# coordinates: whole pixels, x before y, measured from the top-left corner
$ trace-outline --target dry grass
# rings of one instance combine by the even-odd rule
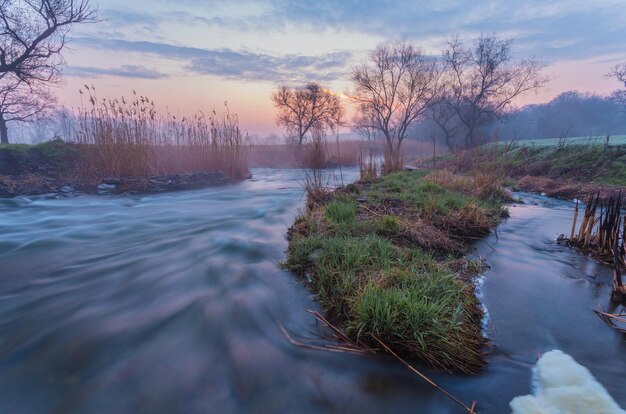
[[[339,143],[330,141],[322,144],[313,142],[309,142],[305,143],[300,146],[296,144],[264,145],[254,144],[249,147],[249,160],[251,167],[280,168],[312,168],[315,166],[324,168],[328,167],[347,166],[354,166],[358,165],[358,156],[362,143],[358,141],[339,141]],[[311,157],[312,153],[316,151],[319,153],[314,157]],[[318,152],[323,149],[323,154]]]
[[[478,197],[492,199],[507,199],[508,195],[504,191],[504,176],[497,171],[487,171],[483,169],[475,170],[474,175],[462,175],[456,174],[446,169],[436,170],[432,172],[424,178],[425,181],[433,183],[462,192],[467,195],[472,195]]]
[[[98,99],[94,88],[86,86],[83,92],[87,94],[89,104],[78,111],[74,140],[80,145],[83,156],[81,173],[92,177],[119,176],[148,176],[211,170],[219,170],[236,179],[248,175],[246,135],[240,130],[237,115],[230,113],[227,106],[221,116],[215,110],[207,114],[199,112],[191,116],[179,116],[158,113],[154,101],[134,93],[132,99]]]
[[[404,170],[405,164],[404,160],[404,156],[398,153],[391,153],[385,149],[384,155],[383,162],[381,166],[381,174],[386,175],[390,174]]]
[[[370,181],[376,179],[378,176],[378,169],[377,164],[372,151],[369,152],[369,156],[364,156],[362,150],[359,154],[359,165],[360,179],[364,181]]]
[[[499,202],[484,200],[463,192],[473,185],[467,178],[445,177],[446,186],[425,180],[425,171],[392,173],[371,181],[363,181],[347,186],[310,203],[308,212],[297,220],[289,234],[290,242],[286,267],[300,275],[306,275],[328,315],[340,324],[354,343],[372,347],[374,338],[379,338],[395,353],[447,370],[474,373],[480,370],[484,362],[482,351],[485,344],[481,331],[481,311],[475,297],[471,277],[480,272],[480,266],[463,257],[468,240],[482,234],[497,223],[501,211]],[[446,185],[456,186],[464,190],[454,190]],[[442,175],[433,178],[443,180]]]

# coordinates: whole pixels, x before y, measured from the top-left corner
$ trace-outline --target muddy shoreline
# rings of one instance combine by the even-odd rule
[[[626,193],[626,187],[601,185],[576,181],[561,179],[555,179],[547,177],[530,176],[526,175],[516,179],[517,186],[523,191],[540,194],[544,194],[551,197],[569,200],[577,198],[581,199],[585,199],[590,196],[599,194],[601,199],[607,199],[611,196],[621,191]]]
[[[196,189],[233,183],[237,181],[229,177],[221,171],[199,171],[191,173],[166,175],[162,176],[138,177],[108,177],[98,180],[83,180],[77,177],[59,177],[34,174],[25,174],[17,176],[0,175],[0,198],[10,198],[18,196],[26,196],[52,194],[64,197],[75,197],[83,194],[107,196],[130,194],[150,194],[177,191]]]

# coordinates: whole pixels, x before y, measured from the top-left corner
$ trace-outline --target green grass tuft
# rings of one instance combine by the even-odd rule
[[[365,184],[358,183],[333,195],[333,199],[324,205],[314,205],[313,210],[296,221],[290,242],[285,267],[301,275],[307,275],[312,289],[325,310],[354,340],[374,346],[372,335],[376,335],[394,350],[408,357],[421,360],[435,367],[469,373],[477,372],[483,364],[482,349],[485,341],[481,331],[481,313],[473,293],[473,285],[459,272],[480,272],[480,267],[459,255],[459,243],[450,239],[457,226],[472,233],[477,222],[483,227],[497,224],[501,205],[495,200],[485,200],[427,180],[428,171],[395,173]]]
[[[326,217],[335,223],[349,223],[353,222],[356,218],[357,211],[355,202],[349,201],[339,201],[335,200],[328,204],[326,208]]]

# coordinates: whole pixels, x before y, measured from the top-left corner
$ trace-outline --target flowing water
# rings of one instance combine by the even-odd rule
[[[301,341],[316,340],[317,325],[305,309],[320,309],[306,288],[291,274],[278,268],[286,247],[285,233],[303,203],[300,171],[255,169],[254,179],[224,187],[140,197],[19,198],[0,201],[0,413],[380,413],[457,413],[461,410],[394,361],[384,356],[368,357],[313,351],[291,345],[280,330],[281,324]],[[556,236],[570,227],[572,204],[528,195],[527,204],[511,207],[511,217],[492,235],[475,247],[491,266],[480,292],[489,313],[487,329],[494,346],[487,369],[477,377],[456,376],[424,370],[444,387],[466,401],[477,400],[481,413],[507,413],[511,398],[531,391],[531,369],[540,353],[552,349],[562,349],[588,368],[622,406],[626,405],[624,338],[604,325],[591,310],[598,304],[607,307],[611,278],[610,269],[553,242]]]

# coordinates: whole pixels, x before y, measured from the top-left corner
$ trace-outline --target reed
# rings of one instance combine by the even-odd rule
[[[359,152],[359,165],[360,179],[364,181],[370,181],[376,179],[378,176],[378,169],[376,161],[374,158],[373,152],[374,151],[370,150],[368,158],[364,156],[362,151]]]
[[[623,200],[622,193],[620,192],[604,200],[597,194],[588,198],[578,232],[575,231],[579,213],[578,201],[575,208],[571,233],[569,239],[562,234],[558,240],[571,246],[582,250],[605,262],[614,266],[614,275],[612,299],[617,302],[626,303],[626,287],[622,281],[622,269],[626,267],[626,217],[622,213]]]
[[[85,85],[80,95],[86,95],[88,104],[78,110],[74,132],[74,140],[81,147],[82,159],[81,173],[92,178],[135,176],[145,177],[201,171],[221,171],[233,179],[239,179],[248,175],[247,150],[247,135],[241,131],[237,115],[230,112],[226,104],[223,115],[214,110],[208,113],[198,112],[190,116],[178,116],[167,113],[160,113],[153,101],[134,92],[131,99],[98,99],[95,88]]]

